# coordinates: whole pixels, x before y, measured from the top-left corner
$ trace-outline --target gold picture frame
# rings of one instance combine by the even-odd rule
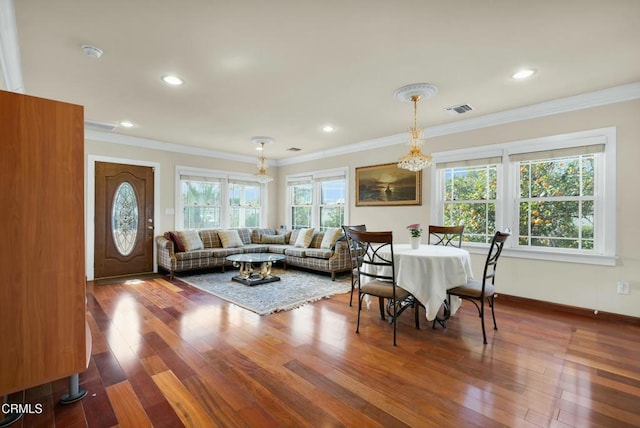
[[[355,168],[356,206],[389,206],[422,205],[422,192],[421,188],[422,180],[422,171],[415,172],[399,168],[395,162],[388,164],[384,164]]]

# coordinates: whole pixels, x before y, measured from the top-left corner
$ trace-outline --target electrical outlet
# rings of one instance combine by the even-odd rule
[[[617,285],[617,293],[619,294],[623,294],[627,295],[630,294],[630,290],[629,283],[626,281],[619,281]]]

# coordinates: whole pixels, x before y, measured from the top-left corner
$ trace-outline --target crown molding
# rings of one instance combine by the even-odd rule
[[[8,91],[20,93],[24,93],[25,91],[21,67],[20,52],[19,48],[17,27],[15,17],[15,12],[12,0],[0,0],[0,64],[5,87]]]
[[[361,142],[343,146],[336,148],[288,158],[277,160],[276,165],[278,167],[317,160],[329,157],[342,155],[395,145],[397,144],[406,142],[407,138],[407,133],[402,133]]]
[[[474,130],[504,124],[632,100],[640,98],[640,81],[610,88],[486,115],[436,126],[424,129],[423,136],[429,138]],[[25,91],[21,67],[20,52],[13,0],[0,0],[0,65],[5,86],[8,91],[24,93]],[[163,150],[180,153],[211,157],[250,163],[256,162],[254,158],[222,152],[162,142],[154,140],[95,131],[85,128],[85,137],[97,141]],[[400,144],[406,142],[406,132],[376,139],[368,140],[336,148],[274,161],[267,161],[268,165],[282,166],[306,162],[324,158]]]
[[[490,114],[446,124],[425,128],[423,134],[423,138],[432,138],[494,126],[537,118],[610,104],[628,101],[640,98],[640,82],[636,82],[606,89],[550,101]],[[85,138],[98,141],[161,150],[192,155],[223,159],[254,164],[255,158],[230,153],[168,143],[161,141],[85,129]],[[401,133],[393,135],[364,141],[335,148],[278,160],[268,160],[266,165],[278,167],[302,163],[353,153],[407,143],[407,133]]]
[[[428,137],[434,137],[469,131],[482,128],[548,116],[610,104],[633,100],[640,98],[640,82],[628,84],[564,98],[485,115],[456,122],[432,127],[425,130],[423,136]]]
[[[194,147],[175,144],[149,139],[86,129],[85,127],[85,139],[108,143],[125,145],[179,153],[184,154],[229,160],[247,163],[256,163],[256,157],[252,157]],[[274,164],[267,161],[267,166]]]
[[[441,125],[425,128],[423,132],[423,138],[430,138],[474,130],[509,123],[521,121],[610,104],[640,99],[640,81],[610,88],[513,109]],[[319,152],[280,160],[275,164],[279,166],[290,165],[329,157],[405,143],[407,138],[405,133],[361,142]]]

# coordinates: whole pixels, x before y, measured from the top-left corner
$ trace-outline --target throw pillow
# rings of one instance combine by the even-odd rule
[[[241,239],[237,230],[221,230],[217,232],[221,242],[223,248],[228,248],[243,247],[244,245]]]
[[[320,248],[325,249],[331,249],[342,232],[342,228],[329,228],[324,231],[324,236],[321,243]]]
[[[170,238],[173,242],[175,247],[175,251],[182,252],[186,251],[184,245],[180,239],[175,232],[169,232]]]
[[[264,244],[285,244],[285,235],[268,235],[264,234],[261,238],[261,243]]]
[[[198,233],[198,231],[194,230],[188,230],[186,231],[178,231],[177,236],[182,243],[185,251],[202,250],[204,246],[202,241]]]
[[[314,228],[304,228],[299,231],[297,238],[295,242],[295,247],[308,248],[311,243],[313,236]]]

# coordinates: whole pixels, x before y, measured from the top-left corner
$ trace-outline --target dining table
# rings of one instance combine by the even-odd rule
[[[464,284],[473,277],[470,254],[467,250],[455,247],[422,244],[418,248],[414,248],[409,244],[393,244],[393,256],[397,285],[411,293],[424,307],[427,320],[432,322],[437,316],[439,311],[447,297],[447,290]],[[451,307],[447,308],[449,315],[453,315],[460,306],[460,299],[456,297],[451,299]],[[382,250],[380,255],[389,254],[390,249]]]

